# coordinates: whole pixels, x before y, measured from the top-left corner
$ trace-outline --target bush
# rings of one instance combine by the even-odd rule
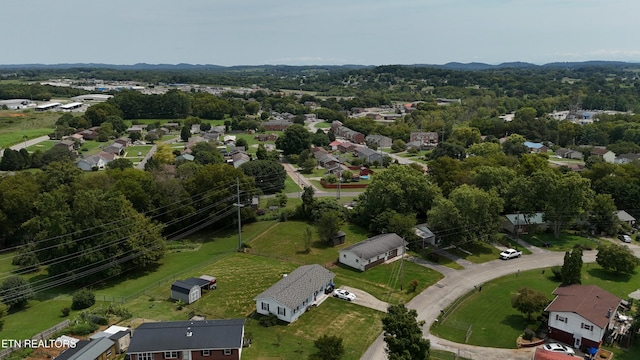
[[[69,327],[68,330],[68,334],[80,336],[84,336],[92,333],[98,329],[100,327],[96,324],[91,322],[81,322],[79,323]]]
[[[407,293],[411,293],[415,292],[419,284],[418,280],[416,279],[414,279],[410,281],[407,289]]]
[[[61,309],[61,311],[64,317],[67,317],[70,313],[70,309],[69,307],[65,307]]]
[[[269,314],[269,315],[262,316],[259,320],[259,324],[264,327],[270,327],[276,325],[278,320],[277,316],[273,314]]]
[[[524,340],[532,340],[535,335],[535,332],[531,329],[529,328],[525,328],[523,336],[522,336]]]
[[[74,310],[80,310],[88,308],[95,304],[95,294],[91,291],[87,289],[80,289],[73,294],[72,304],[71,308]]]

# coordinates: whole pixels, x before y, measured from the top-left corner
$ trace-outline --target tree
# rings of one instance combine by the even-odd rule
[[[302,216],[307,219],[311,218],[311,213],[313,209],[315,201],[314,197],[315,193],[314,188],[310,186],[305,186],[302,193],[301,198],[302,202],[301,207]]]
[[[317,167],[318,163],[316,159],[312,157],[308,157],[307,159],[302,162],[300,172],[305,173],[303,174],[308,174],[312,173],[315,168]]]
[[[345,170],[341,172],[341,178],[344,179],[345,182],[349,182],[352,181],[354,173],[350,170]]]
[[[314,345],[319,352],[313,354],[308,358],[311,360],[337,360],[341,359],[345,351],[342,338],[337,336],[332,335],[330,336],[325,334],[318,338],[314,341]]]
[[[285,188],[285,180],[287,176],[286,172],[281,164],[277,162],[268,160],[255,160],[253,161],[247,162],[241,165],[240,168],[247,176],[253,177],[257,188],[261,189],[263,193],[267,194],[279,192],[281,190]]]
[[[342,224],[342,219],[340,215],[337,211],[325,211],[316,222],[316,229],[320,240],[327,243],[331,243],[333,236],[339,231]]]
[[[256,152],[256,156],[258,160],[268,160],[269,156],[269,154],[264,145],[260,143]]]
[[[284,155],[298,154],[304,150],[309,148],[311,144],[311,133],[302,125],[298,124],[294,124],[285,129],[284,134],[276,140],[276,147],[282,150]]]
[[[406,150],[406,144],[403,140],[399,139],[397,139],[393,141],[391,148],[393,152],[401,152]]]
[[[248,149],[248,145],[247,140],[243,138],[239,138],[238,140],[237,138],[236,145],[238,147],[242,147],[246,150]]]
[[[581,274],[583,262],[582,257],[583,254],[581,248],[574,248],[570,251],[565,252],[564,261],[563,265],[561,269],[561,274],[563,286],[564,285],[581,284]]]
[[[71,308],[74,310],[80,310],[88,308],[94,305],[96,301],[95,298],[95,294],[91,290],[84,288],[86,289],[81,289],[74,292],[72,299],[72,304]]]
[[[28,300],[32,298],[34,294],[30,284],[21,277],[16,275],[17,276],[12,276],[3,281],[0,287],[0,297],[3,303],[12,308],[19,308],[23,307],[27,304]]]
[[[169,145],[165,144],[158,144],[157,147],[156,152],[153,154],[153,158],[157,160],[160,164],[173,164],[175,160],[175,155],[173,152],[173,150]]]
[[[511,303],[513,308],[527,315],[527,317],[530,321],[531,317],[531,314],[544,310],[549,303],[547,296],[543,293],[527,287],[521,287],[518,291],[518,293],[513,295],[511,299]]]
[[[598,252],[596,256],[596,262],[605,269],[617,273],[633,273],[636,267],[640,264],[640,260],[634,254],[627,246],[612,244],[603,244],[598,247]]]
[[[594,194],[589,180],[574,172],[561,175],[554,172],[546,171],[535,173],[531,178],[532,182],[531,189],[535,189],[535,195],[537,199],[542,201],[544,212],[544,220],[550,223],[553,230],[555,238],[558,239],[562,230],[569,224],[574,222],[576,218],[585,213],[590,209],[593,200]]]
[[[133,168],[133,163],[131,160],[124,158],[119,158],[111,161],[107,164],[107,168],[113,170],[111,169],[116,169],[123,170],[129,168]]]
[[[594,198],[594,204],[591,213],[591,222],[595,225],[597,233],[604,232],[610,235],[615,234],[619,227],[619,222],[615,213],[617,208],[611,195],[609,194],[596,194]]]
[[[387,346],[386,351],[390,360],[426,360],[430,358],[430,341],[424,338],[421,328],[424,324],[424,321],[417,321],[417,311],[413,309],[409,311],[404,304],[390,305],[387,313],[382,319],[384,335],[384,340]]]
[[[182,141],[184,142],[188,142],[188,141],[191,136],[191,131],[190,126],[184,125],[181,129],[180,136]]]
[[[529,152],[528,148],[523,144],[526,140],[524,137],[518,134],[512,134],[506,138],[502,145],[504,153],[508,155],[519,156]]]
[[[4,325],[5,319],[8,313],[8,306],[3,303],[0,303],[0,330],[2,330]]]

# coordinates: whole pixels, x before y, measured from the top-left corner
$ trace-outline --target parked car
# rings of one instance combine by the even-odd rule
[[[548,343],[542,347],[546,350],[573,356],[575,356],[575,351],[571,348],[562,344],[558,343]]]
[[[334,292],[334,297],[349,301],[354,301],[356,298],[355,294],[351,293],[350,293],[346,290],[340,289],[336,289]]]
[[[513,249],[509,249],[502,251],[500,254],[500,258],[506,260],[514,258],[518,258],[522,256],[522,251],[520,251]]]
[[[630,243],[632,242],[632,238],[628,235],[624,234],[620,235],[617,237],[622,241],[626,243]]]
[[[334,291],[335,287],[335,285],[333,284],[328,285],[325,289],[325,294],[330,294]]]

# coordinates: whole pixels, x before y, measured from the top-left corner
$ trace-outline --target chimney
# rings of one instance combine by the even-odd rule
[[[186,335],[187,337],[191,337],[192,336],[192,332],[190,327],[188,327],[187,330]]]
[[[609,318],[611,317],[612,313],[612,308],[610,308],[607,310],[607,314],[606,317]]]

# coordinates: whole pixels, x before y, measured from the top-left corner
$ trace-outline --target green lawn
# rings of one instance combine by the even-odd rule
[[[127,151],[126,157],[129,158],[143,157],[146,156],[153,146],[151,145],[135,145],[127,147],[126,151]],[[140,155],[138,154],[140,151]]]
[[[331,123],[325,122],[318,122],[320,123],[316,123],[314,127],[317,129],[322,129],[329,128],[331,127]]]
[[[410,251],[409,254],[417,258],[421,258],[436,264],[445,266],[456,270],[460,270],[464,269],[464,267],[448,257],[442,255],[434,256],[429,254],[434,251],[428,248],[423,251],[419,252]]]
[[[46,112],[34,112],[30,110],[16,111],[0,110],[0,147],[3,148],[23,142],[25,134],[28,140],[52,133],[54,129],[55,121],[60,117],[60,113]]]
[[[555,239],[553,233],[545,232],[545,233],[530,235],[523,235],[521,238],[525,241],[535,246],[542,247],[545,243],[549,244],[548,250],[565,252],[570,250],[577,245],[581,245],[585,247],[597,248],[599,244],[599,240],[586,238],[567,231],[561,233],[559,239]]]
[[[524,315],[512,308],[510,301],[511,295],[516,293],[518,288],[525,285],[547,294],[549,299],[553,299],[551,293],[560,283],[553,279],[553,273],[547,268],[543,273],[540,269],[521,272],[517,275],[511,275],[496,279],[484,284],[481,292],[475,292],[465,300],[448,316],[446,320],[432,325],[431,332],[441,337],[457,342],[464,343],[466,331],[472,324],[472,333],[468,343],[473,345],[506,348],[515,348],[515,340],[529,323]],[[628,294],[637,289],[637,285],[640,281],[640,272],[631,276],[615,275],[602,269],[596,264],[584,264],[582,274],[582,284],[595,284],[622,298],[628,298]],[[640,352],[634,352],[635,356],[640,356]],[[629,357],[635,359],[639,357]]]
[[[301,192],[301,187],[290,177],[288,175],[285,179],[285,187],[284,192],[286,193],[290,193]]]
[[[43,152],[44,152],[54,147],[55,144],[59,142],[58,140],[46,140],[40,143],[27,147],[27,151],[32,152],[39,150]]]
[[[482,263],[500,258],[499,257],[500,250],[490,244],[484,242],[478,241],[473,241],[473,242],[464,244],[460,246],[463,249],[472,254],[470,255],[465,252],[458,249],[451,249],[447,251],[454,255],[476,264]]]
[[[327,172],[326,169],[322,168],[315,168],[312,173],[308,174],[304,173],[300,173],[303,177],[308,178],[314,178],[312,177],[320,178],[324,176]]]
[[[436,283],[443,278],[443,274],[414,263],[400,259],[392,263],[379,265],[362,272],[343,265],[336,265],[330,269],[337,275],[335,281],[338,286],[345,285],[360,289],[369,293],[380,300],[395,304],[407,302],[426,288]],[[418,281],[418,286],[415,292],[407,292],[407,285],[414,279]]]
[[[321,181],[315,180],[310,180],[311,183],[317,188],[321,191],[326,192],[338,193],[338,189],[326,188],[324,188],[320,182]],[[365,188],[341,188],[341,192],[363,192],[367,189]]]

